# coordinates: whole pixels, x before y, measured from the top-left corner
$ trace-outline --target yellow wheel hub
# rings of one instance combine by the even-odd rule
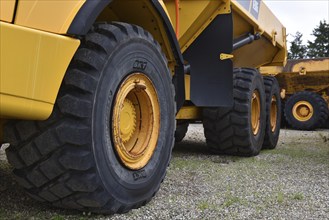
[[[273,95],[271,100],[270,115],[270,122],[271,130],[273,133],[276,129],[278,110],[277,104],[277,100],[275,96]]]
[[[125,99],[123,105],[121,109],[120,116],[121,116],[120,123],[120,137],[124,143],[128,142],[129,140],[133,135],[136,128],[136,110],[133,104],[129,99]]]
[[[160,122],[160,108],[157,94],[154,86],[150,79],[145,75],[141,73],[135,73],[130,75],[123,81],[118,89],[112,113],[112,131],[114,146],[114,148],[121,162],[128,168],[134,170],[140,169],[147,165],[153,154],[156,148],[159,134]]]
[[[255,137],[258,133],[260,129],[260,122],[261,108],[260,95],[258,91],[256,89],[253,93],[251,103],[251,122],[252,130]]]
[[[313,117],[314,111],[313,107],[310,102],[304,101],[299,101],[294,105],[292,109],[292,113],[294,117],[295,118],[299,121],[303,121],[301,122],[307,121]]]

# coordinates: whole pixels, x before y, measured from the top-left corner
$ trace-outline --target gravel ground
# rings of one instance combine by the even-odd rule
[[[252,158],[244,158],[213,155],[208,152],[205,142],[202,125],[191,125],[185,139],[174,147],[173,158],[167,176],[160,190],[152,201],[145,206],[122,215],[107,216],[56,209],[42,203],[37,202],[29,198],[15,182],[11,174],[11,168],[7,162],[3,150],[0,151],[0,219],[51,219],[55,220],[70,219],[329,219],[329,130],[322,130],[311,132],[288,130],[282,130],[278,146],[275,150],[262,151],[260,155]]]

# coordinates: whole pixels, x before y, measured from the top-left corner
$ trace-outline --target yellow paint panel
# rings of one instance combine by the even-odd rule
[[[235,67],[250,67],[254,68],[266,65],[277,66],[281,66],[285,65],[287,53],[286,46],[286,29],[268,8],[263,1],[260,1],[258,18],[256,18],[235,0],[232,0],[232,4],[234,28],[234,39],[246,34],[247,33],[253,33],[258,32],[262,34],[262,38],[261,39],[234,51],[234,57],[233,62]]]
[[[59,35],[52,34],[47,32],[40,31],[2,22],[0,22],[0,94],[14,96],[23,102],[14,104],[23,107],[27,102],[26,99],[52,104],[54,104],[61,83],[67,68],[80,43],[79,40]],[[15,105],[8,103],[4,102],[9,98],[0,100],[1,112],[8,112],[13,111],[11,117],[15,117],[18,110],[14,109],[9,110],[4,108],[10,107]],[[20,111],[24,114],[25,109],[21,107]],[[27,109],[32,108],[27,104],[26,105]],[[20,117],[21,115],[16,115]]]
[[[266,5],[264,2],[261,2],[260,7],[260,12],[258,20],[259,24],[259,25],[265,32],[268,36],[270,38],[276,43],[274,44],[278,44],[282,47],[285,47],[286,41],[286,34],[284,26],[281,23],[279,19],[275,17],[275,16]],[[272,34],[273,34],[274,31],[276,33],[274,39],[273,38]]]
[[[230,13],[229,1],[225,0],[192,0],[180,0],[179,2],[180,30],[179,43],[181,47],[182,52],[184,52],[202,32],[211,22],[218,14]],[[175,0],[165,0],[164,2],[167,10],[174,25],[176,22],[176,11]]]
[[[302,68],[306,70],[307,72],[309,71],[313,72],[320,71],[328,71],[329,69],[329,59],[320,59],[316,60],[307,60],[299,62],[293,65],[291,72],[300,72],[300,71]]]
[[[52,111],[53,107],[53,104],[42,102],[37,101],[9,95],[3,94],[0,93],[0,114],[1,118],[13,118],[33,120],[43,120],[47,119],[50,115]]]
[[[0,20],[8,22],[12,22],[13,18],[14,11],[15,9],[15,5],[16,1],[14,0],[0,0]]]
[[[176,116],[176,119],[201,119],[202,117],[202,109],[198,107],[194,106],[183,106],[179,111]]]
[[[233,14],[237,14],[250,25],[253,27],[255,31],[262,32],[266,37],[272,41],[272,40],[281,47],[285,47],[286,42],[285,29],[284,27],[279,20],[270,10],[263,1],[260,2],[259,13],[257,20],[255,17],[254,17],[244,8],[235,0],[233,0],[232,2]],[[272,33],[273,33],[276,32],[275,39],[273,39]],[[240,22],[235,23],[235,29],[237,29],[236,25],[237,26],[238,26]]]
[[[15,24],[56,33],[65,34],[77,13],[82,6],[86,0],[37,0],[20,0],[18,3],[18,7],[16,15]]]
[[[282,72],[283,71],[283,67],[279,66],[263,66],[265,67],[260,67],[259,70],[262,75],[269,75],[274,76]]]
[[[185,100],[190,100],[190,77],[191,79],[190,75],[185,74]]]
[[[180,0],[179,3],[180,25],[180,32],[179,43],[181,47],[181,51],[184,52],[204,30],[212,21],[217,15],[231,13],[230,9],[232,6],[233,19],[234,25],[233,29],[234,39],[246,34],[251,33],[259,32],[263,35],[262,39],[235,51],[233,59],[235,66],[256,67],[264,65],[284,65],[286,58],[286,37],[285,28],[262,1],[260,2],[258,12],[258,17],[251,14],[251,4],[248,11],[235,0]],[[173,24],[176,24],[176,11],[175,0],[163,0],[164,3]]]

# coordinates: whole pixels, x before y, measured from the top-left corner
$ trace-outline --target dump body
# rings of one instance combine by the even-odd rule
[[[285,89],[285,95],[289,96],[297,92],[304,91],[310,91],[329,96],[329,58],[320,58],[316,59],[294,60],[289,60],[281,73],[277,74],[276,77],[278,80],[282,89]]]
[[[260,69],[263,74],[274,75],[279,82],[280,86],[283,91],[283,96],[285,99],[298,92],[305,91],[309,91],[317,93],[325,96],[329,96],[329,58],[318,58],[316,59],[308,59],[292,60],[288,60],[285,67],[277,67],[273,68],[263,67]]]
[[[234,59],[233,57],[234,66],[239,67],[243,66],[253,68],[265,65],[272,65],[281,66],[285,63],[286,55],[286,32],[285,28],[269,9],[263,1],[221,1],[206,0],[198,1],[183,0],[179,1],[179,23],[176,25],[175,0],[165,0],[164,2],[175,30],[179,29],[178,33],[179,43],[183,53],[192,43],[214,19],[218,15],[232,12],[233,20],[233,39],[237,39],[242,36],[248,33],[261,33],[262,39],[238,50],[234,52]]]
[[[261,39],[233,52],[235,57],[233,60],[235,67],[249,67],[253,68],[263,66],[281,66],[285,65],[287,52],[286,45],[286,29],[279,20],[269,9],[263,1],[237,1],[233,1],[232,3],[234,27],[234,40],[247,33],[261,33]],[[249,2],[249,10],[248,9],[248,3]]]

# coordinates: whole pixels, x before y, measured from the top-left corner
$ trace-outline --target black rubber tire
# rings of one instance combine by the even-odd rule
[[[283,128],[288,128],[289,125],[286,120],[284,116],[285,100],[283,99],[281,99],[281,123],[280,127]]]
[[[285,106],[285,117],[287,121],[292,127],[292,128],[300,130],[314,130],[314,129],[322,127],[325,123],[328,117],[328,105],[324,99],[318,94],[313,92],[305,91],[300,92],[296,93],[287,99]],[[309,120],[305,121],[301,121],[297,119],[293,116],[292,110],[294,105],[300,101],[306,101],[312,105],[313,109],[313,115]]]
[[[264,76],[263,79],[265,88],[266,100],[266,124],[264,141],[263,145],[263,149],[272,149],[276,148],[279,137],[280,132],[281,120],[281,105],[280,88],[278,82],[275,77],[269,76]],[[276,106],[277,118],[275,127],[274,131],[272,131],[271,124],[271,105],[272,97],[276,97]]]
[[[189,122],[187,121],[181,120],[177,120],[176,123],[175,140],[176,143],[181,142],[184,138],[185,137],[188,130]]]
[[[265,106],[265,91],[262,76],[254,69],[247,69],[243,68],[234,70],[234,77],[233,81],[234,85],[233,95],[234,99],[234,105],[232,109],[226,108],[204,108],[203,113],[203,125],[207,144],[210,150],[215,153],[224,154],[243,156],[253,156],[258,155],[263,145],[265,130],[265,121],[266,117]],[[256,136],[252,133],[251,118],[251,104],[252,95],[255,90],[259,91],[261,107],[260,116],[260,129]]]
[[[51,117],[45,121],[11,121],[7,126],[6,140],[12,144],[7,150],[7,156],[9,161],[15,168],[13,172],[19,184],[25,188],[29,195],[40,201],[46,201],[56,206],[98,213],[123,213],[146,204],[157,192],[165,176],[174,143],[175,117],[175,111],[174,90],[166,60],[159,45],[148,32],[138,26],[121,23],[95,25],[82,42],[69,67],[62,85]],[[111,129],[111,111],[117,89],[124,78],[134,72],[141,72],[149,78],[157,91],[161,113],[160,129],[157,145],[152,157],[145,167],[139,170],[131,170],[125,167],[118,158],[113,147]],[[143,62],[144,66],[134,65],[136,61]]]
[[[323,126],[323,128],[329,129],[329,115],[326,121]]]

